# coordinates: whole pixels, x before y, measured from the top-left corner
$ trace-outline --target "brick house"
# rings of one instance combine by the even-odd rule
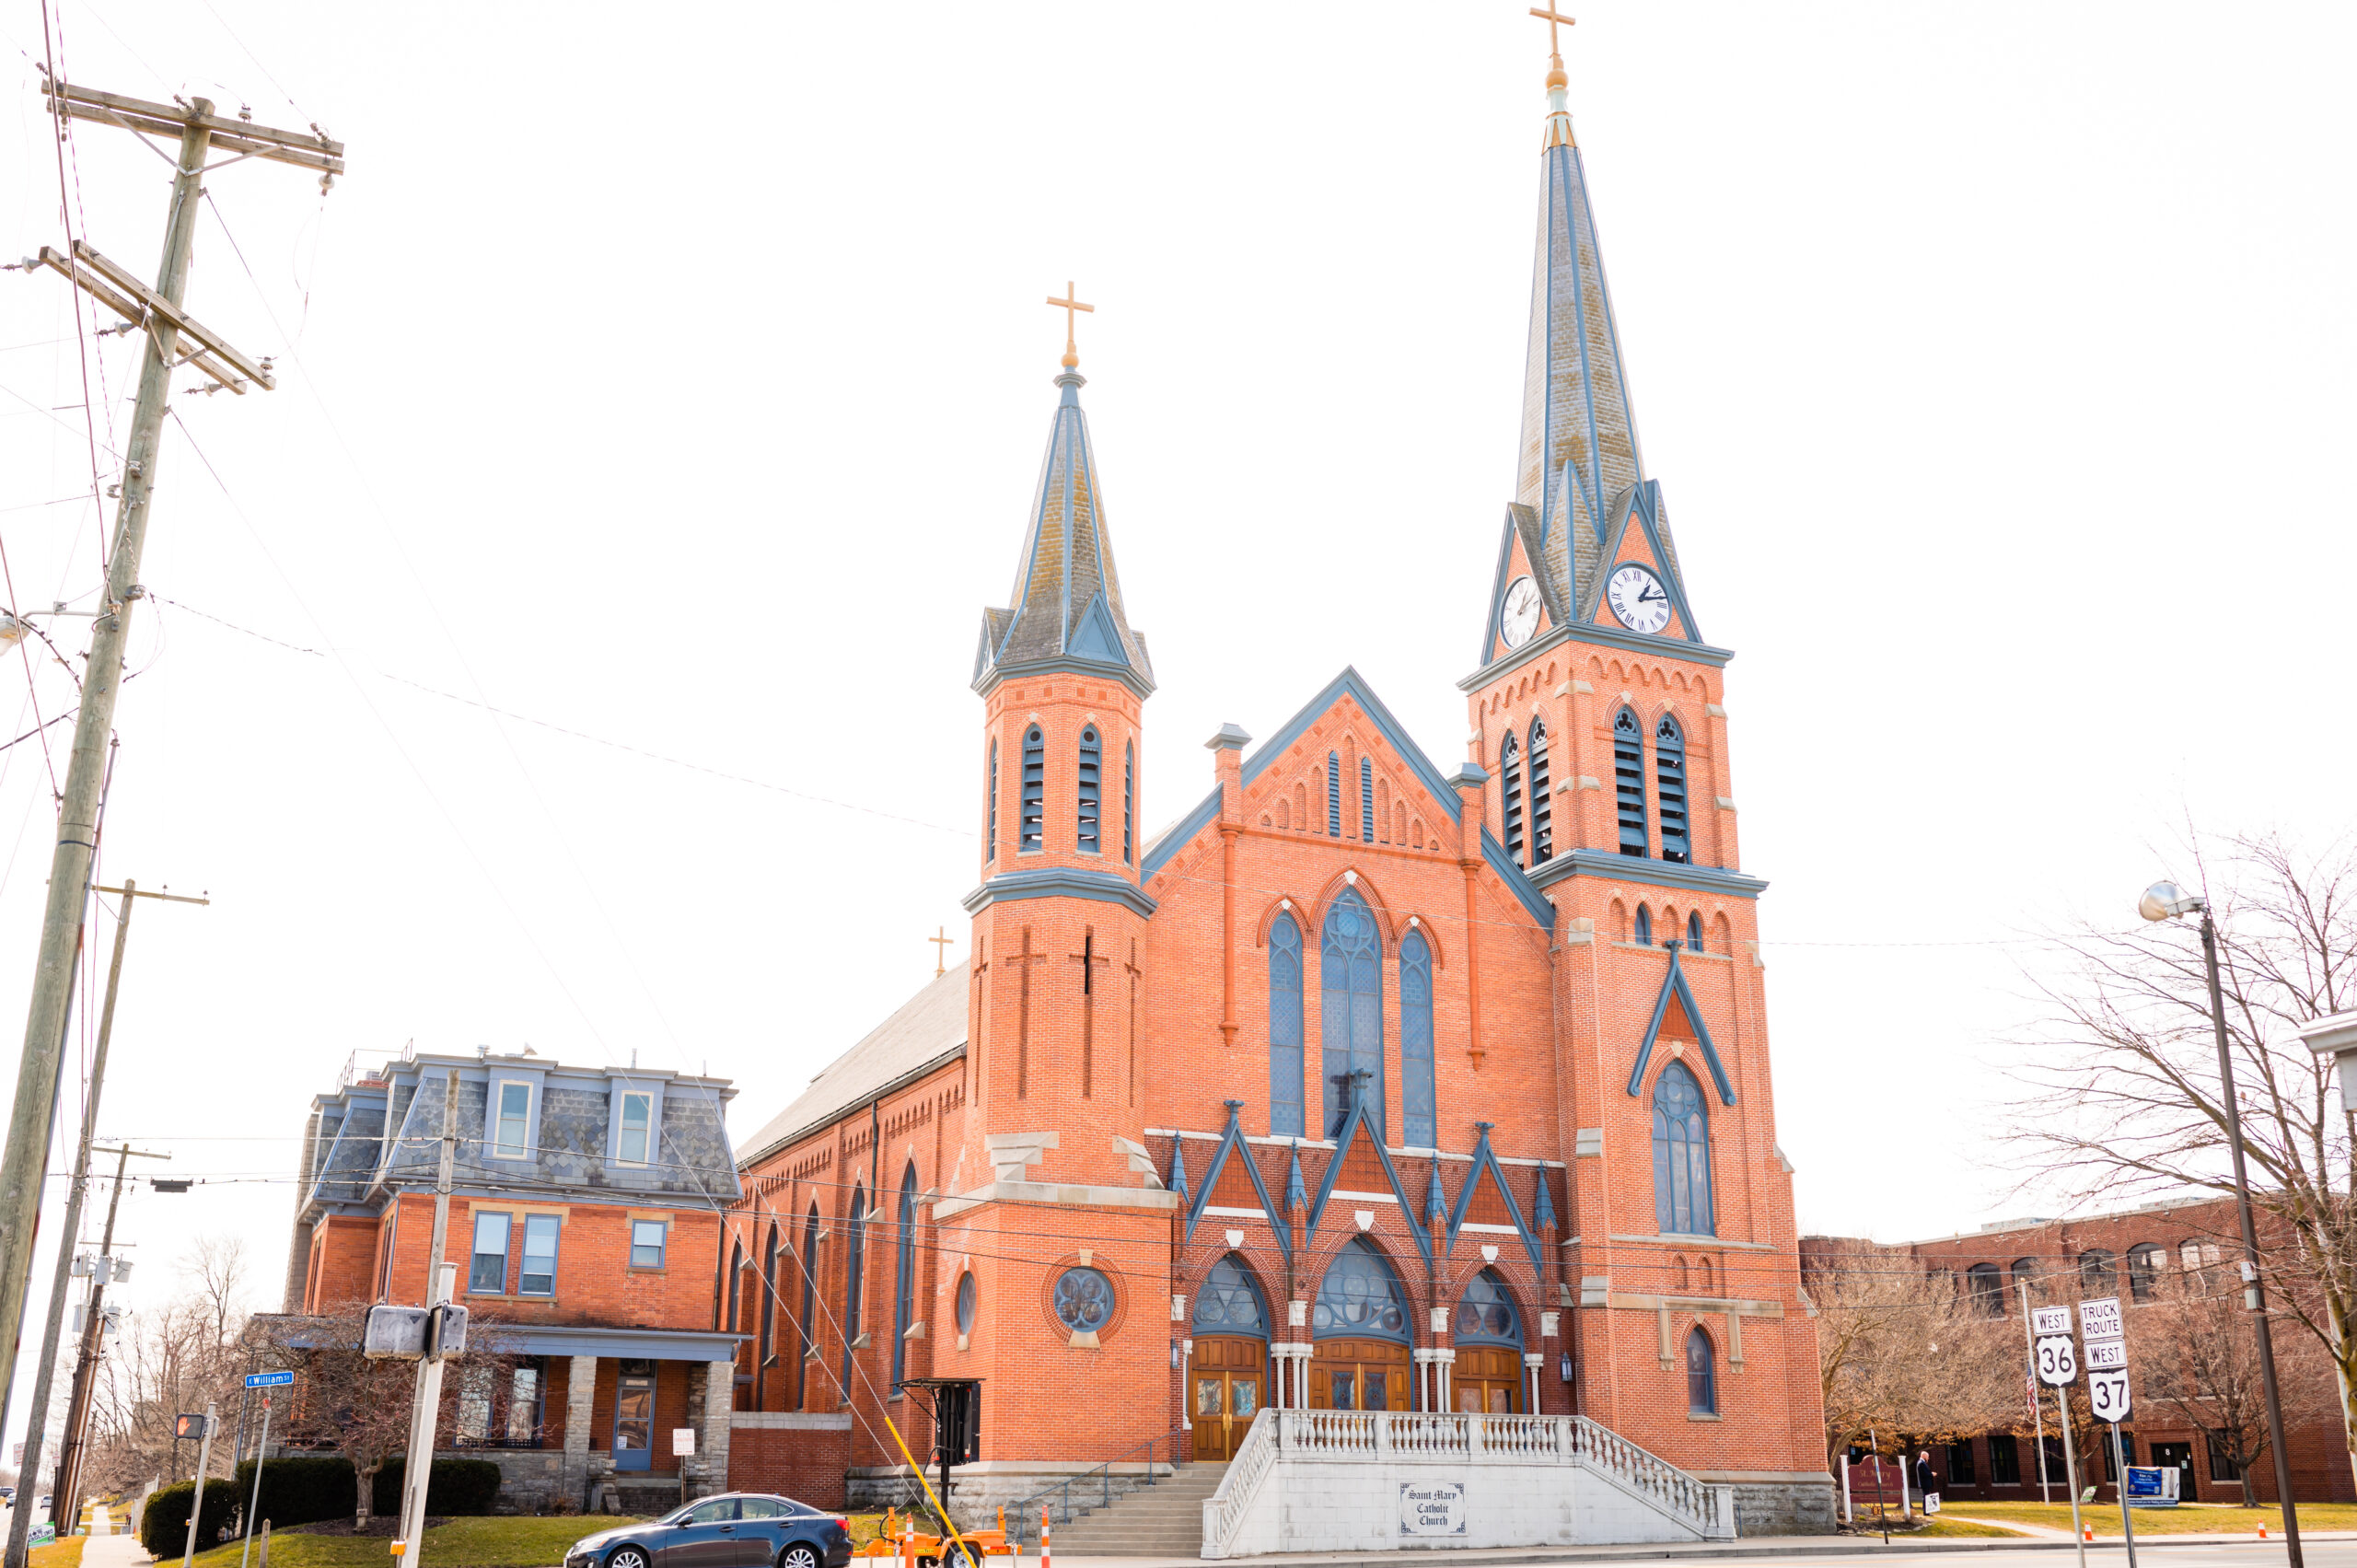
[[[2202,1198],[2075,1217],[1997,1223],[1974,1232],[1902,1244],[1901,1249],[1951,1276],[1954,1288],[1991,1314],[2020,1322],[2022,1283],[2027,1282],[2033,1307],[2115,1296],[2122,1306],[2135,1406],[2121,1433],[2131,1464],[2177,1468],[2183,1499],[2205,1502],[2240,1502],[2240,1473],[2161,1391],[2174,1387],[2200,1394],[2177,1309],[2190,1298],[2238,1292],[2237,1264],[2242,1253],[2235,1206],[2229,1199]],[[2329,1367],[2296,1325],[2282,1325],[2275,1331],[2295,1499],[2303,1501],[2357,1501]],[[1929,1446],[1944,1496],[2035,1501],[2039,1496],[2039,1457],[2026,1412],[2020,1433],[1981,1433]],[[2044,1426],[2052,1498],[2065,1500],[2063,1456],[2049,1394]],[[2099,1500],[2117,1501],[2116,1479],[2107,1457],[2081,1455],[2084,1484],[2097,1484]],[[2270,1503],[2278,1496],[2272,1458],[2263,1455],[2249,1469],[2255,1497]],[[1837,1244],[1831,1237],[1803,1237],[1804,1279],[1813,1255]]]
[[[1456,680],[1469,719],[1463,761],[1436,763],[1348,668],[1262,742],[1225,725],[1195,767],[1148,743],[1154,663],[1127,614],[1074,351],[1068,346],[1007,608],[984,610],[973,670],[976,854],[969,961],[931,981],[744,1144],[745,1196],[729,1213],[727,1324],[743,1335],[734,1443],[742,1484],[837,1463],[853,1503],[898,1489],[896,1426],[920,1456],[932,1445],[926,1407],[907,1378],[956,1379],[980,1391],[980,1432],[958,1473],[960,1505],[980,1509],[1169,1440],[1214,1463],[1234,1455],[1263,1406],[1584,1415],[1706,1483],[1733,1488],[1746,1531],[1829,1526],[1813,1335],[1800,1295],[1791,1170],[1777,1145],[1757,908],[1766,884],[1739,865],[1724,650],[1704,640],[1657,482],[1644,473],[1560,68],[1543,128],[1541,218],[1515,487],[1500,525],[1436,528],[1434,548],[1495,552],[1489,593],[1458,608],[1479,656]],[[1142,810],[1155,755],[1183,812],[1152,833]],[[1410,575],[1396,606],[1359,606],[1365,637],[1390,613],[1433,614]]]
[[[445,1256],[458,1267],[457,1296],[500,1327],[502,1347],[521,1358],[494,1386],[463,1389],[451,1451],[497,1460],[505,1473],[502,1506],[523,1510],[595,1499],[594,1488],[610,1481],[633,1506],[654,1507],[726,1488],[728,1400],[736,1342],[716,1323],[722,1209],[742,1196],[725,1125],[728,1081],[658,1071],[565,1066],[536,1055],[483,1052],[465,1055],[409,1054],[316,1098],[304,1136],[301,1188],[285,1284],[285,1310],[304,1314],[357,1301],[423,1304],[429,1290],[433,1221],[446,1099],[456,1086],[454,1182]],[[675,1457],[673,1433],[694,1430],[694,1456]]]

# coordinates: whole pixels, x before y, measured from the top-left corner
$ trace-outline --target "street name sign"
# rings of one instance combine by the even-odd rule
[[[271,1372],[250,1374],[244,1379],[244,1387],[251,1388],[290,1386],[295,1380],[295,1374],[291,1371],[274,1371]]]

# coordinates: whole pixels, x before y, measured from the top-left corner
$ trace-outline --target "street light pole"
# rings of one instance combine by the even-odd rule
[[[2253,1315],[2272,1457],[2286,1541],[2288,1568],[2305,1568],[2263,1283],[2240,1120],[2223,1008],[2214,921],[2206,900],[2163,882],[2147,890],[2139,909],[2147,920],[2159,920],[2199,910],[2210,1007],[2219,1066],[2243,1247],[2244,1306]]]

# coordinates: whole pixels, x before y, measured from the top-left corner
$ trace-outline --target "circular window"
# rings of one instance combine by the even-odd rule
[[[970,1272],[962,1274],[957,1290],[955,1308],[958,1330],[962,1334],[970,1333],[975,1317],[977,1293],[974,1278]]]
[[[1076,1267],[1066,1270],[1056,1281],[1051,1302],[1058,1319],[1075,1332],[1093,1332],[1104,1327],[1111,1317],[1114,1302],[1112,1286],[1107,1276],[1092,1267]]]

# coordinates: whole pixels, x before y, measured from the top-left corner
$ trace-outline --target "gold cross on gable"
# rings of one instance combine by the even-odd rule
[[[1078,362],[1074,333],[1074,312],[1094,312],[1095,306],[1076,301],[1076,285],[1068,280],[1066,296],[1061,298],[1051,296],[1046,302],[1054,307],[1065,308],[1067,316],[1067,344],[1062,364],[1068,369],[1076,368]]]
[[[939,934],[934,938],[928,938],[927,941],[937,945],[936,962],[936,979],[946,974],[946,947],[954,943],[955,939],[946,937],[946,927],[936,927]]]
[[[1548,21],[1550,25],[1550,55],[1560,58],[1558,26],[1574,26],[1575,18],[1562,15],[1552,8],[1533,7],[1529,11],[1529,15]]]

